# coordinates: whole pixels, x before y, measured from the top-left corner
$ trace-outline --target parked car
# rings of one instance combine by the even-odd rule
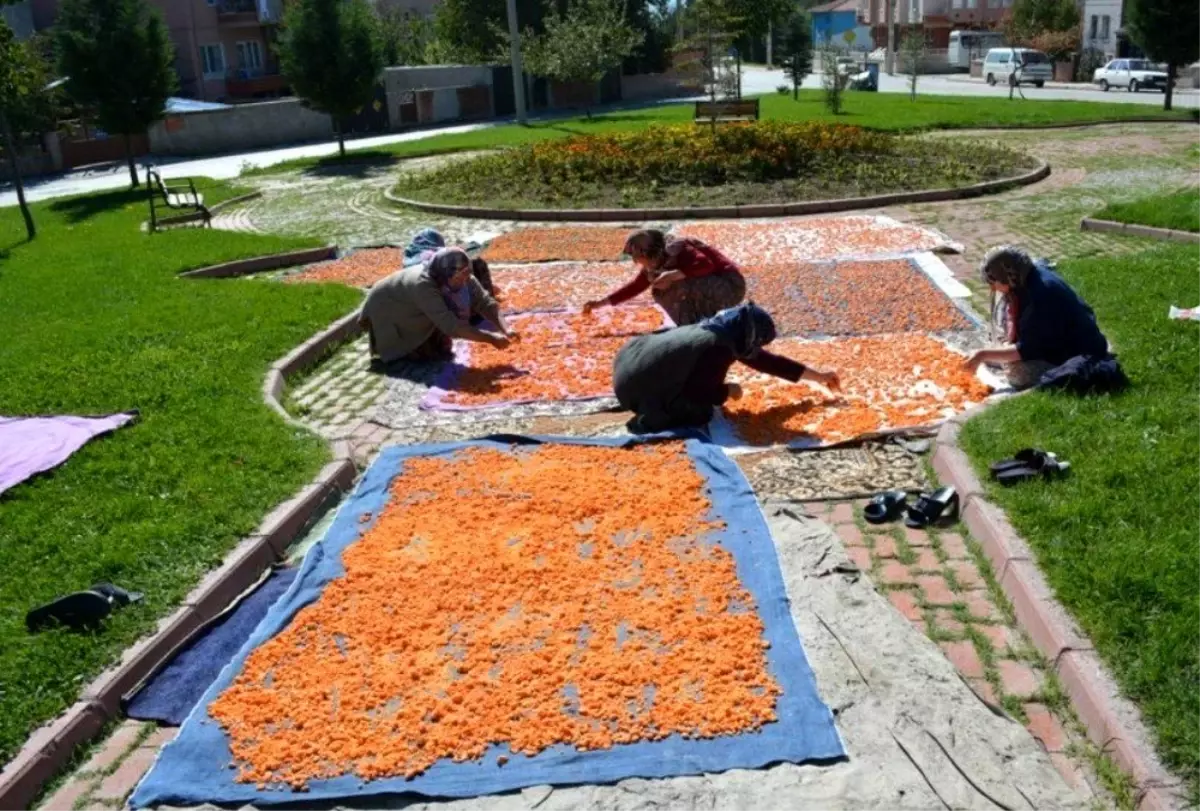
[[[987,53],[983,65],[983,75],[989,85],[995,85],[1001,82],[1008,84],[1032,84],[1039,88],[1052,78],[1052,66],[1047,54],[1033,49],[1003,47],[990,49]]]
[[[1101,89],[1107,92],[1111,87],[1125,87],[1131,92],[1137,92],[1143,88],[1165,92],[1167,87],[1167,74],[1157,65],[1149,61],[1140,59],[1115,59],[1093,72],[1093,82],[1099,85]]]

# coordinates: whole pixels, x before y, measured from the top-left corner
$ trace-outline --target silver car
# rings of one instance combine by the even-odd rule
[[[1112,87],[1124,87],[1131,92],[1137,92],[1142,89],[1157,90],[1165,93],[1167,86],[1167,74],[1157,65],[1145,59],[1117,59],[1094,71],[1093,82],[1106,92]]]

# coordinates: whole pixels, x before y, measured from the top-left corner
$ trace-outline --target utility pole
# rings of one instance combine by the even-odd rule
[[[885,58],[885,69],[888,75],[894,75],[895,69],[895,24],[894,20],[895,12],[895,0],[886,0],[885,4],[886,12],[887,38],[887,46]]]
[[[527,123],[526,105],[523,70],[520,48],[520,35],[517,15],[516,0],[507,0],[507,11],[510,39],[510,46],[516,116],[518,123],[523,124]]]
[[[769,21],[766,38],[766,65],[769,70],[773,67],[773,23]]]

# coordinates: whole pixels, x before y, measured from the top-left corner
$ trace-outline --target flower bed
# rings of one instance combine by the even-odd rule
[[[560,742],[585,750],[681,735],[708,738],[756,730],[775,719],[780,688],[767,669],[764,625],[728,551],[703,539],[721,526],[712,522],[703,479],[678,443],[625,450],[551,445],[520,454],[474,448],[452,457],[412,457],[392,484],[389,505],[341,557],[346,571],[280,633],[253,651],[235,680],[208,708],[229,736],[239,782],[301,787],[311,780],[351,774],[363,780],[419,774],[444,757],[459,761],[481,758],[492,743],[507,743],[514,752],[531,755]]]
[[[762,446],[810,440],[826,443],[842,441],[888,429],[932,424],[982,401],[991,390],[964,367],[965,357],[931,336],[909,334],[824,341],[781,340],[771,345],[771,350],[819,368],[835,370],[840,376],[843,392],[831,399],[807,384],[795,385],[736,365],[730,377],[744,387],[742,399],[729,401],[724,407],[742,441]]]
[[[401,182],[405,197],[424,201],[506,208],[732,204],[794,201],[963,185],[1011,176],[1036,164],[1032,159],[1002,148],[981,143],[922,140],[832,123],[767,121],[710,128],[691,125],[658,126],[639,130],[552,140],[451,163],[434,170],[406,174]]]
[[[597,227],[563,227],[559,228],[535,228],[519,229],[497,236],[489,244],[481,256],[489,262],[610,261],[621,258],[625,241],[630,233],[629,229]]]
[[[630,279],[636,270],[631,265],[612,263],[574,263],[562,264],[522,266],[493,266],[492,273],[502,307],[507,312],[545,311],[578,308],[586,301],[602,297]]]
[[[456,356],[460,364],[449,368],[449,379],[426,400],[429,407],[454,410],[497,407],[517,403],[556,401],[609,397],[613,395],[611,377],[613,362],[618,351],[631,336],[652,331],[664,325],[664,314],[655,306],[627,306],[603,310],[588,316],[577,313],[540,313],[510,318],[510,325],[520,333],[520,340],[501,351],[485,344],[456,342]]]
[[[943,332],[971,329],[972,323],[936,285],[908,259],[895,259],[746,267],[748,296],[774,316],[780,335],[810,337],[864,335],[910,332]]]
[[[369,287],[381,279],[403,268],[404,252],[399,248],[370,248],[358,250],[343,258],[312,266],[299,273],[286,276],[283,280],[289,283],[340,283],[355,287]]]

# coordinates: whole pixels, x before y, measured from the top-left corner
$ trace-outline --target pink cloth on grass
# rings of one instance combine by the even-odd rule
[[[34,475],[57,467],[92,438],[115,430],[131,422],[137,416],[128,412],[100,417],[59,416],[35,417],[0,417],[0,494]]]

